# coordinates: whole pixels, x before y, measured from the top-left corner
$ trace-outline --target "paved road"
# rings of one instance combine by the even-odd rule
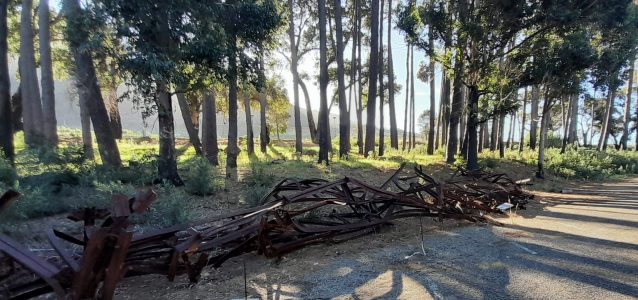
[[[503,227],[483,226],[469,226],[454,230],[443,230],[434,235],[426,234],[424,245],[426,255],[418,254],[409,256],[404,246],[391,246],[383,251],[372,251],[373,256],[361,255],[357,258],[344,258],[336,261],[319,275],[311,275],[306,280],[322,282],[295,296],[306,298],[387,298],[504,299],[638,299],[638,178],[616,184],[588,185],[569,194],[541,194],[540,201],[514,217],[502,219],[507,225]],[[345,276],[326,275],[342,272],[352,270]],[[353,284],[342,284],[344,280]]]
[[[185,282],[167,283],[162,276],[146,276],[124,284],[117,299],[224,299],[243,298],[244,282],[242,263],[246,260],[249,295],[269,299],[303,298],[308,299],[533,299],[638,299],[638,178],[617,183],[583,186],[569,194],[555,194],[541,193],[528,209],[510,217],[499,219],[507,226],[463,225],[448,220],[442,224],[425,219],[404,219],[384,232],[336,245],[308,247],[284,257],[281,261],[266,260],[259,256],[249,255],[235,259],[220,269],[207,271],[198,285],[192,286]]]

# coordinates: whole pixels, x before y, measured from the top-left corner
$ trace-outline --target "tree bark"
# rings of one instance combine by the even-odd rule
[[[82,89],[78,88],[79,103],[80,111],[81,128],[82,134],[83,152],[85,158],[92,161],[95,160],[95,157],[93,145],[93,139],[91,129],[91,119],[88,104],[90,100],[86,94],[86,89]]]
[[[289,20],[289,35],[291,51],[291,70],[293,78],[294,118],[295,126],[295,152],[299,153],[303,153],[303,148],[300,107],[299,102],[299,93],[298,89],[299,81],[299,77],[297,68],[298,66],[297,42],[295,38],[294,21],[294,5],[293,0],[288,0],[288,5],[290,9]],[[307,109],[311,109],[308,106]]]
[[[329,133],[328,104],[327,90],[328,80],[327,48],[326,25],[326,0],[319,0],[319,17],[320,47],[320,100],[319,123],[319,155],[318,162],[328,164],[329,160],[330,138]]]
[[[415,88],[414,58],[414,45],[411,45],[411,49],[412,55],[411,55],[410,78],[410,85],[411,111],[410,118],[411,116],[410,141],[411,149],[414,149],[416,145],[416,120],[415,115],[416,117],[415,106]]]
[[[478,141],[478,145],[477,149],[478,153],[481,153],[483,149],[485,134],[486,131],[485,126],[486,128],[485,123],[481,123],[479,127]],[[468,128],[469,126],[469,120],[468,122]]]
[[[504,128],[506,112],[502,112],[499,114],[499,118],[498,123],[499,123],[498,138],[498,142],[499,156],[500,158],[504,158],[505,145],[504,144],[504,134],[505,128]]]
[[[567,116],[564,116],[565,122],[564,120],[563,136],[561,148],[561,152],[559,153],[563,154],[566,150],[570,138],[569,136],[571,132],[571,126],[572,126],[571,122],[574,102],[574,98],[576,98],[572,95],[568,95],[568,105],[566,112],[563,114]],[[563,107],[564,109],[564,104]]]
[[[455,157],[459,148],[459,125],[462,115],[463,107],[462,82],[463,66],[461,57],[463,57],[462,48],[457,49],[457,57],[455,61],[455,69],[454,71],[455,75],[453,87],[452,101],[452,105],[449,120],[448,135],[446,153],[446,161],[449,165],[455,162]]]
[[[344,57],[343,53],[344,51],[344,47],[342,25],[341,0],[334,0],[336,39],[336,51],[338,90],[339,118],[339,157],[341,158],[348,157],[350,138],[350,119],[345,91]]]
[[[607,142],[609,135],[613,111],[613,103],[615,99],[616,93],[615,89],[608,91],[608,96],[606,102],[605,117],[603,125],[603,128],[601,132],[601,137],[598,144],[598,151],[605,151],[607,148],[608,142]]]
[[[499,114],[496,108],[495,108],[493,112],[492,120],[492,124],[490,138],[490,146],[489,144],[490,151],[495,151],[496,149],[497,151],[499,139],[498,141],[499,129],[499,120],[500,112]]]
[[[538,161],[536,177],[543,179],[545,176],[544,162],[546,142],[547,136],[548,123],[550,118],[549,117],[552,101],[546,95],[543,107],[541,121],[540,139],[539,144]]]
[[[199,133],[196,126],[193,124],[191,109],[186,97],[183,93],[177,93],[177,98],[181,113],[189,138],[190,142],[193,146],[197,155],[199,156],[203,156],[202,146],[199,137]]]
[[[43,119],[42,119],[44,139],[47,144],[54,147],[58,145],[57,126],[55,107],[54,80],[53,75],[50,38],[50,21],[48,0],[40,0],[38,17],[39,35],[40,64],[41,84],[42,96],[41,94]]]
[[[407,49],[406,62],[406,85],[405,89],[406,93],[405,103],[404,118],[404,128],[402,146],[402,150],[405,151],[406,149],[407,136],[410,129],[408,126],[410,102],[409,103],[410,95],[410,89],[409,91],[410,85],[410,58],[412,54],[411,51],[412,47],[408,45]]]
[[[32,21],[32,0],[22,0],[20,35],[20,55],[19,62],[21,85],[21,91],[23,112],[24,132],[25,143],[31,147],[42,146],[44,141],[43,126],[43,115],[39,88],[36,67]]]
[[[527,87],[525,87],[524,92],[523,104],[522,109],[522,115],[521,130],[519,146],[519,152],[521,152],[524,150],[525,140],[524,142],[525,134],[525,129],[526,119],[527,113],[526,115],[526,110],[528,95],[528,91]]]
[[[211,88],[209,92],[208,91],[204,93],[202,119],[202,132],[203,150],[207,159],[212,165],[217,166],[219,165],[218,154],[218,144],[217,129],[215,89]]]
[[[380,122],[379,131],[379,148],[378,152],[379,156],[383,156],[384,152],[384,145],[385,141],[384,130],[384,103],[385,99],[384,82],[384,77],[385,67],[383,55],[383,40],[384,8],[384,0],[381,0],[379,9],[380,13],[379,20],[379,55],[378,59],[379,63],[378,66],[379,88],[379,118]]]
[[[569,124],[570,129],[568,137],[568,143],[572,144],[578,144],[578,137],[577,133],[578,127],[578,123],[579,99],[579,95],[577,94],[573,94],[575,95],[572,95],[573,104],[571,108],[571,112],[570,125]]]
[[[237,45],[237,37],[233,35],[229,38],[229,45],[231,48],[229,58],[229,65],[228,80],[229,88],[228,105],[229,115],[228,144],[226,150],[227,158],[227,162],[226,164],[227,168],[232,169],[237,168],[237,158],[240,151],[237,144],[238,135],[237,112],[238,107],[237,102],[238,101],[237,78],[238,74],[236,57]],[[227,177],[232,177],[233,172],[227,171]]]
[[[358,103],[356,112],[357,118],[357,139],[358,153],[362,156],[364,153],[364,144],[362,113],[363,115],[363,104],[362,99],[363,91],[363,87],[361,83],[362,77],[361,53],[362,43],[362,39],[361,28],[362,20],[361,7],[360,0],[355,0],[355,4],[357,8],[357,14],[356,18],[357,22],[357,73],[358,85],[357,83],[358,91]]]
[[[633,65],[634,65],[633,58],[630,63],[630,67],[628,71],[629,75],[627,93],[625,101],[623,119],[623,131],[621,139],[621,150],[627,150],[627,144],[629,136],[629,124],[631,120],[631,115],[632,91],[634,71]]]
[[[306,111],[308,122],[309,130],[312,143],[319,144],[318,137],[318,133],[316,125],[314,120],[312,108],[308,91],[304,81],[299,78],[297,82],[302,89],[304,95],[306,107]]]
[[[24,129],[22,118],[23,114],[22,103],[21,85],[22,84],[18,83],[18,87],[15,93],[11,97],[10,102],[11,100],[11,116],[13,134]]]
[[[172,102],[170,93],[168,91],[168,86],[164,83],[158,83],[156,101],[158,112],[159,136],[158,176],[159,180],[166,180],[178,186],[184,184],[178,174],[177,169],[175,145],[174,124],[174,118],[172,110]]]
[[[468,104],[469,108],[468,117],[468,144],[467,165],[467,169],[471,171],[479,169],[478,164],[478,141],[477,137],[478,117],[478,104],[480,95],[477,87],[473,86],[469,87],[469,95]]]
[[[530,150],[536,150],[537,138],[538,114],[538,110],[540,94],[540,89],[538,85],[533,85],[531,92],[531,98],[530,129]]]
[[[444,67],[443,69],[442,91],[441,94],[442,98],[441,100],[443,105],[442,116],[443,117],[441,127],[442,132],[441,139],[441,146],[447,146],[448,142],[448,137],[450,117],[450,99],[451,85],[447,70]]]
[[[388,45],[388,75],[389,95],[389,100],[390,126],[390,132],[391,148],[398,150],[398,132],[396,116],[394,82],[393,56],[392,51],[392,10],[393,6],[392,4],[392,0],[388,0],[388,19],[387,23],[388,31],[387,43]]]
[[[371,28],[369,70],[368,93],[367,115],[366,124],[366,133],[364,155],[366,157],[375,150],[375,141],[376,99],[377,93],[378,61],[379,43],[378,39],[379,27],[379,5],[378,1],[372,1],[371,8]]]
[[[248,155],[254,155],[254,135],[252,121],[252,114],[250,104],[250,96],[248,93],[248,89],[245,84],[243,93],[244,99],[244,107],[246,123],[246,127],[247,137],[246,136],[247,144],[247,151]]]
[[[81,50],[81,45],[87,42],[88,38],[88,34],[82,27],[77,25],[82,13],[78,0],[64,0],[64,10],[67,16],[68,27],[67,38],[69,41],[69,46],[75,62],[78,85],[80,91],[80,96],[84,95],[87,99],[79,101],[86,101],[89,112],[98,144],[98,148],[103,164],[112,167],[121,167],[121,161],[118,147],[111,130],[108,116],[93,64],[93,60],[89,53]]]
[[[8,33],[7,21],[8,13],[8,4],[9,0],[0,0],[0,146],[1,154],[12,163],[14,162],[15,153],[13,140],[12,110],[10,88],[10,80],[8,66],[8,41],[7,43]]]
[[[105,102],[107,110],[109,117],[111,127],[113,134],[116,139],[122,139],[123,132],[121,120],[121,116],[119,110],[119,106],[117,93],[118,83],[117,85],[116,75],[117,77],[116,70],[115,61],[112,61],[108,67],[109,75],[109,80],[106,84],[108,90],[106,96]]]

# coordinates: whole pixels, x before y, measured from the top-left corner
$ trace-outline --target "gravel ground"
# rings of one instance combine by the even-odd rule
[[[268,299],[396,299],[638,299],[638,178],[615,184],[591,185],[572,190],[571,194],[538,193],[538,197],[527,209],[499,219],[506,226],[477,225],[447,221],[441,224],[428,219],[402,219],[384,232],[336,245],[308,247],[278,260],[270,260],[253,255],[236,258],[217,270],[207,270],[199,284],[190,285],[185,280],[169,283],[161,275],[127,279],[118,291],[116,299],[244,299],[243,266],[245,262],[248,282],[247,291],[249,297]]]

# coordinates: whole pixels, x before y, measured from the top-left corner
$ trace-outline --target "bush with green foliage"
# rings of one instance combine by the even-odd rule
[[[252,172],[245,180],[245,182],[248,186],[244,194],[245,198],[245,203],[251,206],[257,206],[263,204],[262,199],[272,188],[276,181],[274,175],[265,171],[263,166],[258,165],[254,165],[250,167]]]
[[[204,196],[213,194],[215,191],[219,190],[221,186],[221,182],[216,168],[210,164],[208,160],[202,157],[195,157],[186,164],[186,171],[187,171],[185,183],[185,190],[191,194]]]
[[[1,157],[0,158],[0,183],[8,187],[12,186],[16,183],[17,179],[17,173],[15,169],[10,163],[9,161]],[[4,191],[0,191],[1,194]]]

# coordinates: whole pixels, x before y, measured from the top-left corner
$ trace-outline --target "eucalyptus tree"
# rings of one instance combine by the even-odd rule
[[[369,62],[369,77],[368,84],[366,130],[365,135],[364,156],[367,157],[370,153],[375,151],[375,121],[377,89],[378,69],[379,39],[379,5],[378,1],[372,1],[370,15],[370,27],[371,32]]]
[[[395,84],[392,47],[392,30],[393,32],[392,23],[392,18],[394,7],[392,3],[392,0],[388,0],[388,12],[387,29],[388,33],[387,42],[388,46],[387,47],[388,65],[387,69],[388,73],[388,81],[390,86],[388,96],[388,102],[390,117],[390,141],[391,148],[398,150],[398,133],[396,116],[395,93],[395,89],[393,88]]]
[[[339,158],[347,158],[350,149],[350,115],[348,111],[348,106],[345,91],[346,91],[344,73],[344,46],[342,25],[341,0],[334,0],[334,11],[336,35],[336,49],[337,75],[338,83],[337,87],[339,111]]]
[[[32,21],[32,14],[33,0],[22,0],[20,27],[20,53],[19,62],[20,84],[23,114],[24,132],[25,143],[31,147],[42,146],[44,141],[44,130],[42,106],[36,70],[36,62],[34,46],[34,33]]]
[[[330,137],[329,134],[329,124],[327,90],[328,83],[327,42],[326,23],[327,19],[326,6],[326,0],[319,0],[318,3],[319,30],[320,66],[320,76],[319,80],[320,88],[320,99],[319,122],[319,152],[318,163],[322,163],[329,164]]]
[[[75,68],[75,75],[77,79],[78,94],[80,98],[80,102],[85,104],[92,121],[98,145],[98,149],[103,163],[108,166],[113,167],[117,167],[121,166],[121,160],[118,147],[110,127],[108,115],[102,96],[95,69],[93,58],[90,52],[91,47],[86,46],[90,43],[90,34],[89,30],[94,21],[86,16],[87,13],[81,7],[78,0],[63,0],[63,10],[67,20],[67,24],[66,37],[73,57]]]
[[[8,35],[7,23],[8,11],[8,4],[9,0],[0,0],[0,148],[2,155],[13,163],[15,153],[14,152],[11,106],[10,84],[8,56],[8,43],[7,39]]]
[[[40,68],[41,80],[42,119],[43,133],[45,141],[49,146],[57,146],[58,142],[57,129],[57,123],[55,109],[54,79],[53,74],[53,65],[51,49],[50,17],[49,0],[40,0],[39,5],[38,13]]]
[[[440,0],[420,5],[418,8],[409,6],[404,8],[408,13],[402,13],[402,19],[398,22],[400,28],[408,34],[409,40],[420,48],[430,52],[434,46],[428,41],[425,28],[435,33],[435,41],[446,43],[453,50],[465,43],[467,52],[462,57],[464,68],[459,78],[468,89],[468,151],[467,168],[471,170],[478,169],[478,159],[477,129],[480,123],[479,101],[494,93],[494,72],[502,58],[516,55],[529,47],[531,42],[550,33],[559,34],[572,31],[590,24],[604,25],[621,13],[632,3],[628,0],[618,0],[602,2],[580,1],[545,2],[541,3],[521,0],[507,1],[491,0],[475,1],[462,5],[457,5],[457,1]],[[523,82],[521,78],[506,78],[510,85],[517,86],[536,84],[533,80]],[[440,56],[433,56],[446,69],[450,70],[454,68],[445,58]],[[520,74],[525,74],[524,70],[536,64],[536,60],[528,60],[520,66]],[[526,58],[545,53],[526,52]],[[465,17],[456,18],[452,27],[450,20],[459,15],[462,11]],[[453,32],[463,39],[451,39]],[[617,10],[608,7],[621,8]]]
[[[628,71],[627,70],[628,75],[627,90],[624,107],[623,120],[623,130],[620,142],[622,150],[628,150],[628,141],[630,133],[629,128],[629,124],[631,120],[631,110],[633,89],[634,69],[634,65],[635,57],[630,59]]]

